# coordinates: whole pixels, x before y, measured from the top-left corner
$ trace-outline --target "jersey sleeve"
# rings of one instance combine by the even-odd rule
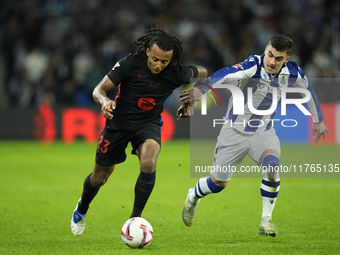
[[[198,74],[198,71],[196,66],[192,65],[193,66],[181,66],[171,71],[171,77],[176,85],[178,87],[183,84],[188,84],[190,83],[190,79],[195,78],[197,78]]]
[[[306,76],[302,70],[299,66],[297,66],[298,70],[298,76],[294,85],[293,86],[295,87],[304,88],[308,89],[311,94],[311,98],[307,103],[308,106],[313,116],[313,123],[318,123],[322,122],[324,117],[323,116],[321,108],[315,92],[313,87]]]
[[[242,62],[234,65],[230,67],[226,67],[219,70],[209,77],[208,78],[206,82],[207,86],[202,85],[202,87],[209,91],[209,86],[213,87],[215,86],[223,83],[237,86],[240,83],[237,81],[244,80],[248,79],[252,77],[253,77],[257,70],[258,66],[258,58],[255,56],[250,56],[249,58]]]
[[[133,60],[132,61],[132,56],[130,53],[129,55],[122,59],[117,62],[114,66],[107,74],[107,75],[113,83],[116,87],[117,86],[123,82],[126,78],[128,73],[132,66]]]

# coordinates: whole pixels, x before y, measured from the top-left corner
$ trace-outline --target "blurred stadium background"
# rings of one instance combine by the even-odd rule
[[[206,67],[211,74],[223,66],[230,66],[243,60],[252,54],[261,54],[271,36],[277,33],[283,33],[293,38],[295,45],[291,59],[298,62],[309,78],[322,79],[313,85],[320,100],[323,104],[328,126],[333,132],[328,138],[328,143],[339,143],[339,113],[338,106],[340,91],[340,41],[339,37],[340,21],[340,1],[325,0],[278,1],[260,0],[226,1],[222,0],[183,0],[179,1],[159,0],[138,0],[115,1],[99,0],[79,1],[35,0],[13,1],[1,1],[0,22],[0,139],[39,139],[50,143],[60,138],[69,143],[78,137],[90,142],[95,142],[104,123],[98,107],[92,99],[91,94],[94,87],[118,60],[130,52],[135,52],[133,41],[151,27],[158,25],[182,38],[184,47],[183,64],[198,64]],[[165,140],[174,137],[189,137],[189,121],[183,120],[176,122],[173,117],[179,104],[178,97],[182,89],[179,89],[167,100],[165,118],[167,133]],[[304,141],[310,141],[305,134]],[[116,90],[110,96],[115,97]]]

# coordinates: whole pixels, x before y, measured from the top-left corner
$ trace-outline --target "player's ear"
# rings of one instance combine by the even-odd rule
[[[148,48],[146,48],[146,53],[149,58],[150,53],[150,49]]]
[[[288,56],[285,62],[286,63],[287,63],[291,56]]]

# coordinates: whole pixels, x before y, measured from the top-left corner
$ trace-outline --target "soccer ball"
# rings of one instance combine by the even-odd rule
[[[121,230],[122,241],[123,240],[125,244],[131,248],[138,248],[140,249],[148,245],[149,245],[152,240],[153,236],[153,229],[151,225],[148,221],[143,218],[139,217],[134,217],[136,218],[131,218],[126,221],[123,226]]]

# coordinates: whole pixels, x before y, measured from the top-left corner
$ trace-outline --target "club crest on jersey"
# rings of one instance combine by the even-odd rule
[[[286,84],[286,77],[284,76],[282,76],[280,82],[283,86],[284,85]]]
[[[239,69],[243,69],[243,66],[240,64],[236,64],[232,66]]]
[[[153,81],[152,80],[149,86],[149,90],[152,91],[156,91],[159,87],[160,84]]]
[[[148,111],[154,108],[155,104],[155,103],[154,99],[149,97],[144,97],[146,98],[140,98],[138,102],[138,104],[139,108],[145,111]]]

